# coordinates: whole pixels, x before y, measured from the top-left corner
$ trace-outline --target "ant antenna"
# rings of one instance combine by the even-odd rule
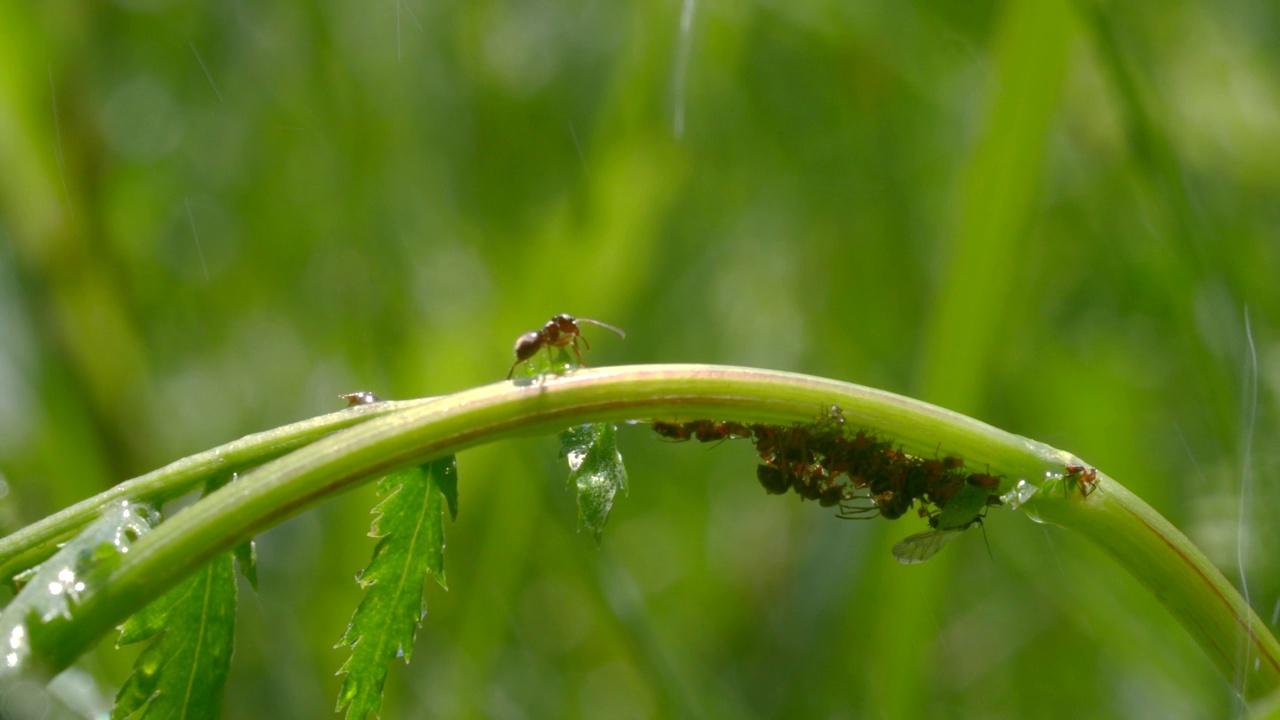
[[[621,329],[612,325],[599,321],[586,318],[576,318],[576,322],[581,323],[586,323],[598,326],[609,330],[615,333],[625,340],[627,334]],[[584,342],[586,342],[585,338],[582,338]]]

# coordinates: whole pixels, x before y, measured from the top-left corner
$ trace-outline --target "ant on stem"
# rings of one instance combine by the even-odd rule
[[[586,366],[578,346],[579,339],[589,351],[590,345],[585,336],[581,334],[579,323],[586,323],[602,327],[616,333],[625,340],[625,331],[603,322],[585,318],[576,318],[567,314],[559,314],[552,317],[540,330],[524,333],[517,340],[514,347],[514,352],[516,359],[508,373],[507,379],[511,379],[516,367],[534,357],[540,349],[547,348],[549,358],[553,347],[571,348],[581,366]]]
[[[354,393],[340,394],[339,397],[349,402],[348,407],[377,403],[383,400],[371,391],[359,391]]]
[[[1097,486],[1097,470],[1087,466],[1074,464],[1070,464],[1065,467],[1066,474],[1064,478],[1067,482],[1066,487],[1070,488],[1073,485],[1079,488],[1083,497],[1087,497]]]

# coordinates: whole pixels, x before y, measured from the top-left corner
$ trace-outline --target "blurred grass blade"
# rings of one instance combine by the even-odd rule
[[[347,720],[361,720],[378,712],[389,663],[396,657],[411,658],[416,632],[426,611],[422,588],[429,573],[445,587],[443,563],[444,538],[442,516],[446,497],[452,513],[456,507],[456,459],[451,456],[389,475],[379,481],[379,494],[384,498],[376,508],[371,537],[380,538],[370,563],[357,579],[366,592],[338,646],[347,645],[353,651],[338,673],[345,675],[336,710],[347,709]]]
[[[224,552],[169,592],[127,620],[121,628],[117,647],[152,639],[156,640],[136,659],[133,672],[117,694],[112,720],[134,717],[145,720],[218,718],[234,645],[235,613],[237,597],[232,554]]]
[[[616,426],[611,423],[594,423],[575,427],[561,433],[560,437],[563,454],[567,457],[571,471],[567,481],[576,485],[578,493],[579,523],[591,531],[598,543],[618,490],[626,491],[627,474],[616,441]]]

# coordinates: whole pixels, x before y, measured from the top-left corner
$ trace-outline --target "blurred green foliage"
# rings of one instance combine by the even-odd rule
[[[439,394],[503,378],[514,338],[562,311],[626,328],[626,341],[590,329],[592,363],[712,361],[811,372],[915,395],[1078,453],[1148,499],[1239,580],[1264,619],[1277,613],[1280,392],[1280,10],[1268,3],[831,1],[469,2],[176,3],[171,0],[0,2],[0,470],[6,482],[0,522],[8,531],[126,478],[238,436],[341,407],[335,394],[369,388],[388,398]],[[975,533],[918,568],[894,564],[887,549],[922,522],[840,522],[815,506],[762,493],[747,446],[657,443],[642,426],[619,432],[632,484],[597,548],[576,523],[554,437],[488,447],[459,457],[461,516],[447,528],[450,593],[428,587],[430,610],[411,666],[392,669],[384,717],[832,717],[1210,717],[1231,712],[1234,692],[1150,595],[1080,539],[998,512],[987,520],[991,558]],[[336,700],[343,650],[333,648],[361,595],[352,575],[367,563],[373,488],[361,488],[260,537],[261,594],[243,590],[226,717],[325,718]],[[108,696],[125,679],[134,651],[103,648],[83,662]]]

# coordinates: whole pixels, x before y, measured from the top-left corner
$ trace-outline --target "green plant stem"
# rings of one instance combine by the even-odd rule
[[[429,400],[392,401],[356,406],[246,437],[174,462],[149,473],[121,483],[104,492],[73,505],[0,539],[0,578],[8,578],[41,562],[53,553],[59,545],[86,524],[96,519],[106,505],[123,500],[149,503],[158,506],[198,488],[209,479],[251,468],[292,451],[330,433],[390,413],[423,404]]]
[[[1257,616],[1227,579],[1188,538],[1137,496],[1112,479],[1099,472],[1096,490],[1088,494],[1043,492],[1022,506],[1031,518],[1077,532],[1100,546],[1144,585],[1169,609],[1246,700],[1262,698],[1280,688],[1280,646],[1261,618]]]
[[[655,365],[581,370],[565,377],[547,377],[540,383],[498,383],[427,401],[331,435],[262,466],[199,501],[143,537],[101,577],[92,577],[88,594],[69,619],[55,620],[30,636],[36,665],[49,672],[64,668],[114,626],[217,554],[336,493],[391,471],[505,437],[551,433],[579,423],[637,418],[716,418],[783,423],[812,421],[834,403],[852,425],[872,428],[918,454],[954,453],[976,467],[987,466],[1010,480],[1060,486],[1065,464],[1080,463],[1074,456],[927,403],[852,384],[776,371],[700,365]],[[1235,677],[1247,653],[1216,653],[1214,647],[1238,647],[1239,627],[1253,627],[1251,657],[1265,659],[1244,689],[1250,698],[1280,688],[1275,640],[1254,620],[1225,579],[1210,564],[1187,563],[1176,549],[1187,541],[1165,521],[1145,523],[1149,540],[1122,538],[1138,531],[1113,520],[1091,524],[1077,520],[1062,523],[1093,536],[1123,563],[1164,553],[1179,556],[1160,560],[1160,596],[1229,677]],[[1033,507],[1041,519],[1058,522],[1056,513],[1085,513],[1095,507],[1122,514],[1141,502],[1119,503],[1128,493],[1108,477],[1085,503],[1063,492],[1056,499],[1043,492]],[[1201,601],[1207,592],[1236,599],[1211,605]]]

